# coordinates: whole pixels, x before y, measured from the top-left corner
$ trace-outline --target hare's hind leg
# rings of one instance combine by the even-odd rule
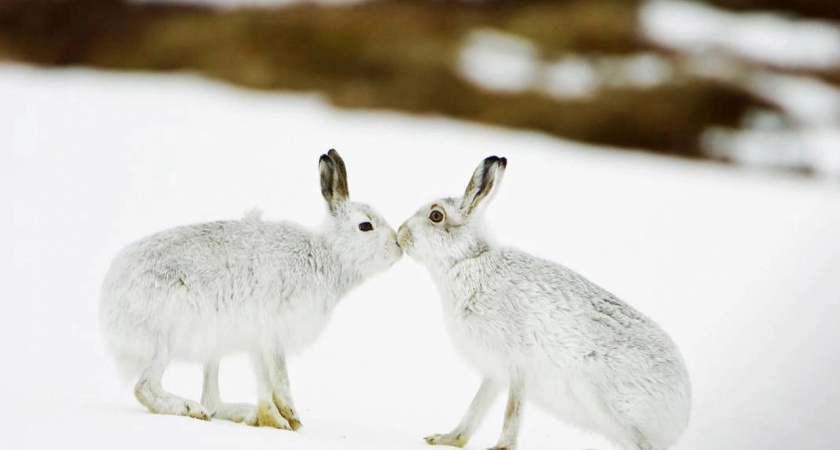
[[[204,379],[203,392],[201,402],[211,413],[213,418],[248,424],[253,426],[257,424],[257,407],[253,405],[240,403],[232,404],[225,403],[221,401],[218,382],[219,366],[219,361],[215,360],[206,363],[204,367]]]
[[[486,415],[488,410],[497,396],[500,390],[499,384],[488,378],[485,378],[470,405],[466,413],[457,427],[449,433],[429,435],[425,438],[426,442],[431,445],[444,445],[460,447],[465,446]]]
[[[141,375],[134,389],[135,396],[140,403],[153,413],[187,416],[203,420],[210,420],[210,416],[204,407],[199,403],[181,398],[165,391],[162,386],[161,380],[169,361],[169,357],[156,357]]]

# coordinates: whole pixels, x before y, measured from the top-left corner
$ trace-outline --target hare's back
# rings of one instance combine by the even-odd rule
[[[658,353],[674,345],[662,329],[646,316],[608,291],[574,271],[560,264],[538,258],[517,250],[506,250],[501,252],[495,266],[488,269],[491,275],[483,286],[496,286],[499,290],[494,296],[507,305],[504,309],[506,315],[515,317],[523,332],[543,336],[539,341],[546,345],[557,345],[565,348],[576,347],[575,353],[583,352],[587,354],[621,349],[645,358],[651,353]]]
[[[274,278],[281,277],[289,268],[300,270],[309,264],[310,244],[309,234],[291,224],[281,223],[238,221],[219,221],[179,227],[160,232],[129,245],[115,260],[109,277],[112,283],[132,282],[133,286],[208,289],[229,282],[254,280],[273,273]]]

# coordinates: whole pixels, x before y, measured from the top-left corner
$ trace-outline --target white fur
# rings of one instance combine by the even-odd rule
[[[242,221],[222,221],[174,228],[152,235],[130,245],[117,255],[102,287],[101,320],[105,342],[126,377],[143,372],[134,394],[153,412],[188,415],[203,418],[228,406],[234,408],[218,416],[256,424],[256,411],[241,405],[224,405],[218,398],[217,376],[219,358],[234,352],[250,352],[260,381],[260,403],[266,403],[281,429],[289,425],[276,414],[286,407],[285,419],[295,419],[285,371],[284,353],[302,348],[319,336],[337,302],[363,280],[390,267],[402,256],[393,229],[368,205],[348,201],[345,195],[331,191],[328,200],[331,213],[323,232],[311,232],[289,222],[263,222],[256,211],[249,212]],[[197,406],[163,391],[158,380],[171,359],[205,362],[205,403],[209,411],[189,412]],[[330,168],[336,164],[322,161],[322,189],[333,190]],[[370,221],[374,230],[361,232],[358,224]]]
[[[246,211],[242,219],[244,221],[250,221],[254,222],[262,220],[263,212],[260,208],[254,207]]]
[[[479,166],[463,198],[440,199],[425,206],[399,228],[399,241],[407,253],[427,267],[443,298],[445,322],[455,349],[486,378],[462,422],[450,433],[427,437],[430,444],[464,445],[481,420],[498,387],[507,384],[511,389],[504,429],[497,448],[515,449],[520,394],[547,408],[565,420],[603,435],[629,450],[664,449],[675,443],[687,425],[691,401],[688,375],[680,353],[668,335],[651,320],[594,283],[567,268],[517,250],[493,246],[481,230],[481,212],[500,184],[507,160],[491,157]],[[429,217],[433,208],[446,213],[443,223],[433,223]]]

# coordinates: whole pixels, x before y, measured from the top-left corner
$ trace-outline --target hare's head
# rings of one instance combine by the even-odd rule
[[[364,277],[370,276],[385,270],[398,261],[403,252],[397,243],[395,232],[380,214],[367,204],[350,201],[347,180],[347,173],[344,162],[335,150],[330,150],[327,154],[321,155],[319,163],[320,180],[322,194],[328,205],[330,214],[327,223],[326,239],[337,254],[342,265],[354,268]]]
[[[463,196],[459,198],[445,198],[426,204],[399,227],[399,244],[411,256],[421,262],[426,263],[457,261],[477,255],[486,249],[486,242],[482,235],[480,227],[482,212],[498,189],[508,161],[504,158],[492,156],[485,159],[476,169]]]

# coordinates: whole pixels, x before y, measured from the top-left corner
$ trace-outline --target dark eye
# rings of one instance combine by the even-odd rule
[[[442,212],[438,210],[432,210],[429,215],[429,219],[433,222],[436,223],[440,223],[444,218],[444,216]]]
[[[365,232],[372,231],[373,229],[373,225],[369,222],[361,222],[358,227],[361,231]]]

